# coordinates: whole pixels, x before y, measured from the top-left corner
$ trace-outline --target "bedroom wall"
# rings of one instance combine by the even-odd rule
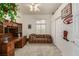
[[[75,20],[77,17],[78,22],[77,23],[78,26],[79,24],[78,25],[79,19],[78,21],[79,18],[77,15],[75,18],[75,10],[78,14],[79,8],[79,4],[72,4],[73,6],[73,21],[74,19],[73,23],[68,25],[64,24],[62,19],[61,18],[61,10],[68,4],[62,4],[52,17],[51,22],[51,32],[53,39],[54,37],[54,42],[55,44],[60,50],[62,54],[63,55],[67,55],[65,56],[72,55],[79,55],[79,47],[75,44],[71,43],[73,42],[68,42],[63,39],[63,31],[66,30],[70,33],[68,33],[68,38],[70,41],[74,41],[78,43],[76,44],[79,44],[78,40],[79,38],[76,40],[75,36],[77,36],[73,33],[76,33],[74,32],[79,33],[77,32],[76,31],[77,28],[79,28],[79,27],[77,27],[76,28],[75,30],[75,28],[76,24]],[[74,22],[75,22],[75,23],[74,24]],[[78,33],[77,35],[78,36]]]
[[[47,22],[46,29],[47,27],[46,32],[48,34],[50,34],[50,20],[51,16],[49,15],[32,15],[22,14],[18,12],[19,17],[17,18],[17,22],[24,24],[23,25],[23,37],[25,35],[29,36],[29,34],[34,33],[36,33],[35,27],[36,29],[35,24],[36,20],[43,20],[43,19],[47,20]],[[32,28],[30,29],[28,29],[28,24],[31,24],[32,26]]]
[[[75,55],[79,56],[79,3],[74,3],[73,6],[73,11],[72,9],[73,13],[73,41],[75,41],[75,44],[72,45],[74,45],[73,48],[73,55]]]

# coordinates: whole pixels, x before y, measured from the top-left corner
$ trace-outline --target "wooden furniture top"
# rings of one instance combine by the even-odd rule
[[[15,43],[21,40],[23,38],[21,37],[19,38],[14,38],[15,42]]]
[[[19,37],[13,37],[15,38],[10,39],[12,38],[8,39],[8,43],[10,42],[14,42],[14,44],[22,39],[22,37],[18,38]],[[2,44],[7,44],[7,43],[2,42]]]

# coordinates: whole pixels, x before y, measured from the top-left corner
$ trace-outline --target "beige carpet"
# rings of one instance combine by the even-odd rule
[[[15,51],[15,56],[61,56],[61,52],[52,44],[27,44],[22,48],[20,48],[15,50],[16,52]]]

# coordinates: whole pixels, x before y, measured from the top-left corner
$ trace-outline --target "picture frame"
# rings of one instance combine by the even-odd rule
[[[62,19],[72,14],[72,3],[70,3],[64,8],[63,8],[62,12],[61,10],[61,15]]]
[[[70,2],[61,12],[61,18],[63,19],[63,23],[66,24],[71,24],[73,22],[72,17],[72,4]]]
[[[31,29],[31,24],[29,24],[28,27],[28,29]]]

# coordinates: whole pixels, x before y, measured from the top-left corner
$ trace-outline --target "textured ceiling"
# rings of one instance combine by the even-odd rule
[[[28,6],[27,5],[31,3],[18,3],[18,11],[23,14],[31,15],[35,15],[39,14],[37,15],[44,14],[50,14],[54,13],[61,4],[62,3],[40,3],[40,7],[39,5],[40,11],[35,12],[31,12]]]

